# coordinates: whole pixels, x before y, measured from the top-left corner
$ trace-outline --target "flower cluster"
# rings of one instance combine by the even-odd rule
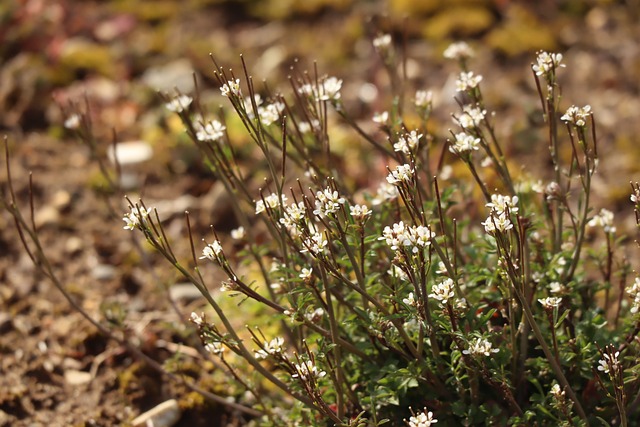
[[[338,101],[341,97],[342,80],[335,77],[327,77],[317,86],[310,83],[305,83],[298,88],[298,92],[302,95],[309,97],[315,101]]]
[[[208,142],[219,141],[224,137],[224,133],[226,128],[223,124],[216,120],[211,120],[203,124],[199,122],[194,122],[194,128],[196,132],[196,137],[199,141],[204,142]]]
[[[631,307],[630,312],[634,314],[640,312],[640,278],[636,277],[634,282],[632,286],[626,289],[626,290],[629,295],[633,300]]]
[[[272,193],[263,199],[257,201],[255,207],[255,213],[259,214],[266,211],[267,208],[271,209],[275,209],[286,204],[287,198],[283,193],[280,198],[276,193]]]
[[[416,414],[410,417],[409,422],[408,420],[409,427],[429,427],[433,424],[437,423],[439,421],[433,417],[435,416],[432,411],[428,411],[427,408],[424,408],[424,411]]]
[[[213,261],[218,262],[223,254],[223,250],[220,241],[216,240],[214,242],[206,245],[203,250],[200,259],[207,259]]]
[[[592,113],[590,104],[583,107],[578,107],[574,105],[568,108],[566,112],[560,119],[565,122],[570,123],[578,127],[582,127],[586,126],[586,122]]]
[[[478,129],[481,124],[484,120],[486,115],[486,110],[477,107],[467,106],[469,105],[463,107],[462,114],[456,119],[458,123],[462,129],[470,131]]]
[[[563,55],[559,53],[549,53],[545,51],[539,52],[536,60],[536,64],[531,67],[538,76],[544,75],[548,75],[552,72],[559,67],[565,67],[565,65],[561,63],[563,58]]]
[[[303,362],[299,364],[294,364],[296,372],[292,374],[292,378],[298,378],[302,381],[312,380],[316,380],[322,378],[326,376],[326,372],[318,369],[314,362],[309,360]]]
[[[423,134],[418,134],[418,131],[412,130],[411,132],[406,134],[399,137],[397,143],[393,144],[394,151],[403,153],[408,155],[415,150],[419,143],[420,138],[422,138]]]
[[[386,179],[389,184],[396,185],[400,185],[403,183],[411,183],[415,171],[410,164],[404,164],[402,165],[398,165],[395,170],[390,172]]]
[[[284,347],[284,339],[281,337],[277,337],[268,342],[264,342],[262,348],[255,352],[256,359],[266,359],[270,356],[278,355],[283,353]]]
[[[607,374],[620,368],[620,363],[618,359],[620,352],[618,351],[612,352],[608,352],[607,352],[606,348],[602,355],[604,357],[598,361],[598,365],[597,370]]]
[[[428,297],[434,298],[439,301],[444,305],[452,298],[455,296],[454,291],[454,282],[451,278],[447,278],[436,285],[432,286],[432,292]]]
[[[476,150],[479,150],[480,139],[464,132],[459,133],[455,134],[455,139],[449,147],[450,152],[456,154],[460,154]]]
[[[463,350],[463,354],[475,356],[473,355],[480,355],[489,356],[493,353],[496,353],[500,350],[492,348],[492,344],[487,340],[483,338],[477,338],[470,343],[468,349]]]
[[[538,299],[538,302],[547,310],[552,310],[555,308],[559,307],[562,301],[562,298],[558,297],[546,297],[548,298]]]
[[[614,213],[604,208],[597,214],[588,222],[588,226],[593,227],[602,227],[606,233],[615,233],[617,228],[613,225],[614,217]]]
[[[345,204],[346,200],[339,195],[338,191],[328,188],[324,189],[326,190],[316,192],[315,208],[313,213],[319,217],[322,218],[330,214],[335,214],[340,208],[340,206]]]
[[[144,224],[145,225],[148,217],[153,210],[150,208],[146,208],[139,206],[130,206],[130,212],[124,215],[122,219],[126,224],[123,228],[127,230],[133,230],[137,228],[141,228]]]
[[[404,222],[400,221],[399,223],[395,223],[392,227],[387,226],[384,228],[382,237],[377,238],[380,240],[384,240],[386,243],[392,250],[397,251],[403,248],[407,248],[414,254],[420,252],[418,251],[431,245],[431,239],[435,237],[435,233],[431,231],[428,227],[422,226],[415,226],[409,227],[405,226]]]
[[[464,92],[476,88],[482,80],[484,78],[480,75],[476,75],[472,72],[461,72],[456,82],[456,92]]]
[[[242,96],[240,85],[240,79],[231,80],[227,81],[220,89],[222,96],[227,97],[233,96],[240,97]]]
[[[190,96],[184,95],[180,95],[175,97],[165,104],[166,109],[172,112],[180,113],[188,109],[191,104],[193,100]]]
[[[453,43],[446,48],[443,54],[444,57],[448,59],[461,60],[472,58],[475,54],[472,48],[465,42],[462,41]]]

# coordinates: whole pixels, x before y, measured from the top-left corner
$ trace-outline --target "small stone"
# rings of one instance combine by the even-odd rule
[[[73,386],[85,384],[91,381],[92,378],[89,372],[75,370],[69,369],[64,372],[64,379],[67,384]]]
[[[105,264],[99,264],[94,267],[92,271],[92,275],[95,279],[100,280],[107,280],[111,279],[115,276],[116,270],[113,266]]]
[[[193,284],[189,283],[182,283],[173,285],[169,289],[169,293],[172,300],[179,300],[187,302],[194,301],[201,298],[203,296],[200,292]]]
[[[62,211],[68,208],[71,202],[71,196],[68,191],[60,190],[53,195],[51,203],[53,207],[60,211]]]
[[[47,205],[37,211],[35,215],[35,221],[36,227],[40,227],[48,225],[52,225],[58,223],[60,219],[60,212],[55,206],[51,205]]]
[[[171,427],[177,423],[181,415],[181,410],[176,399],[171,399],[160,404],[135,418],[132,423],[134,427],[144,427],[152,424],[155,427]]]

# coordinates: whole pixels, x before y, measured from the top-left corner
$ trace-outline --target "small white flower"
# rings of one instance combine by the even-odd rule
[[[190,321],[196,325],[198,326],[202,326],[203,322],[203,320],[202,315],[200,315],[196,314],[198,313],[192,312],[190,316]]]
[[[447,278],[438,284],[432,287],[432,293],[428,296],[439,301],[444,305],[448,302],[448,300],[455,296],[454,289],[454,282],[451,278]]]
[[[513,224],[504,211],[503,213],[499,214],[494,213],[490,214],[488,218],[484,222],[480,223],[484,226],[486,232],[489,234],[494,234],[498,231],[501,232],[505,232],[513,228]]]
[[[280,199],[277,194],[273,193],[265,197],[263,201],[262,199],[256,202],[256,206],[255,213],[259,214],[265,211],[267,207],[271,209],[275,209],[286,204],[287,198],[283,193]]]
[[[584,127],[588,118],[590,117],[591,113],[591,105],[586,105],[582,108],[574,106],[569,107],[566,112],[561,118],[562,121],[573,124],[578,127]]]
[[[243,226],[238,227],[238,228],[231,230],[230,234],[233,240],[241,240],[245,238],[246,234],[246,232]]]
[[[284,339],[281,337],[277,337],[272,340],[268,342],[263,342],[263,348],[259,350],[255,353],[255,358],[260,360],[261,359],[265,359],[271,356],[282,354],[284,350]]]
[[[566,291],[566,287],[562,284],[560,282],[554,281],[549,284],[549,292],[552,294],[560,294],[565,292]]]
[[[472,355],[480,355],[489,356],[493,353],[497,353],[500,349],[493,349],[491,344],[488,340],[481,338],[477,338],[472,342],[471,342],[467,350],[463,350],[463,354]]]
[[[202,252],[202,256],[198,259],[208,259],[212,261],[218,261],[219,256],[222,254],[222,247],[220,242],[217,240],[212,243],[206,245]]]
[[[342,80],[338,79],[335,77],[327,77],[322,84],[322,91],[321,95],[318,99],[325,101],[338,101],[341,97],[340,91],[342,86]]]
[[[550,53],[543,51],[539,52],[536,60],[536,64],[532,66],[533,69],[537,76],[543,75],[547,75],[553,70],[559,67],[566,67],[561,62],[563,58],[563,55],[559,53]]]
[[[304,362],[300,364],[295,364],[295,371],[297,372],[292,375],[292,378],[300,378],[300,380],[305,381],[311,379],[316,380],[321,378],[325,376],[327,372],[319,370],[313,362],[309,360]]]
[[[480,75],[476,75],[472,72],[461,72],[456,82],[456,92],[462,92],[476,88],[482,80],[484,78]]]
[[[421,109],[430,108],[433,102],[433,91],[418,90],[415,94],[415,98],[414,103],[417,109]]]
[[[404,164],[402,165],[398,165],[395,170],[390,172],[386,179],[389,184],[397,185],[403,183],[411,183],[414,173],[414,169],[408,164]]]
[[[131,212],[124,215],[122,220],[127,224],[122,228],[129,230],[134,230],[135,228],[139,228],[146,223],[148,217],[152,211],[152,208],[148,208],[133,206],[130,207]]]
[[[180,113],[188,109],[188,108],[194,100],[190,96],[184,95],[180,95],[175,97],[165,104],[165,108],[170,111]]]
[[[377,50],[382,51],[386,50],[390,47],[392,42],[392,38],[390,34],[382,34],[374,39],[373,41],[373,45],[376,49]]]
[[[517,214],[519,210],[517,206],[519,199],[517,196],[508,196],[497,194],[491,194],[491,201],[484,206],[491,208],[492,212],[499,215],[506,212],[510,214]]]
[[[363,222],[367,220],[371,216],[372,212],[366,205],[351,205],[350,208],[350,214],[356,222]]]
[[[258,107],[258,112],[261,122],[264,126],[268,126],[275,122],[279,120],[281,114],[284,110],[285,106],[283,102],[276,102],[265,107]]]
[[[599,366],[597,367],[598,371],[606,373],[610,373],[611,368],[615,370],[621,366],[618,359],[619,351],[617,351],[611,355],[607,352],[603,353],[603,358],[599,360]]]
[[[414,297],[414,293],[412,292],[410,292],[407,298],[403,298],[403,303],[410,306],[415,306],[416,302]]]
[[[554,384],[550,390],[550,394],[557,400],[563,400],[565,396],[565,392],[561,389],[560,385],[556,383],[557,384]]]
[[[404,135],[399,138],[397,143],[394,144],[394,151],[398,152],[400,151],[407,155],[411,152],[418,146],[420,138],[422,138],[423,134],[418,134],[417,130],[413,130],[409,133]]]
[[[458,60],[467,59],[473,57],[475,53],[471,47],[465,42],[454,42],[446,48],[443,54],[444,58]]]
[[[546,297],[548,298],[538,299],[538,302],[546,309],[553,309],[559,307],[562,301],[562,298],[558,297]]]
[[[79,115],[74,113],[69,116],[64,122],[64,127],[71,130],[78,129],[80,126],[81,121]]]
[[[225,350],[224,346],[219,342],[209,342],[211,343],[207,343],[204,347],[207,351],[213,354],[218,355],[222,354]]]
[[[376,195],[372,201],[372,204],[375,206],[380,205],[388,201],[395,200],[399,195],[399,191],[396,186],[385,181],[380,184],[377,190]]]
[[[464,132],[460,132],[455,135],[455,140],[449,147],[450,152],[455,154],[459,154],[475,150],[479,150],[480,139]]]
[[[465,130],[473,130],[479,128],[481,124],[485,118],[486,114],[486,110],[480,108],[468,106],[464,106],[461,116],[457,120],[458,124]]]
[[[324,253],[328,244],[328,242],[323,233],[317,232],[312,234],[310,238],[306,239],[304,243],[304,247],[300,252],[308,252],[315,256],[317,256]]]
[[[329,214],[335,214],[340,208],[340,206],[345,204],[346,200],[340,196],[338,192],[330,188],[327,188],[322,191],[318,191],[316,195],[314,215],[316,215],[322,218]]]
[[[236,79],[234,80],[230,80],[221,87],[220,89],[222,96],[229,97],[230,95],[240,97],[242,96],[240,85],[240,79]]]
[[[437,423],[438,421],[437,419],[433,418],[434,416],[433,412],[427,410],[427,408],[424,408],[424,411],[414,415],[414,416],[410,417],[409,422],[409,427],[429,427],[433,424]]]
[[[615,233],[617,227],[613,226],[614,216],[613,212],[603,208],[600,213],[596,215],[588,222],[588,226],[593,227],[602,227],[606,233]]]
[[[380,113],[375,113],[372,120],[376,123],[380,125],[385,125],[388,123],[389,117],[389,113],[386,111],[384,111]]]
[[[302,268],[300,273],[299,276],[300,279],[307,280],[312,277],[313,269],[309,268]]]
[[[198,123],[194,123],[194,128],[196,131],[196,137],[198,141],[207,142],[218,141],[224,137],[224,132],[226,128],[222,123],[216,120],[212,120],[204,124]]]

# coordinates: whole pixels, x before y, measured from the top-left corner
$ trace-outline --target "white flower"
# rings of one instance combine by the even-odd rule
[[[563,55],[559,53],[550,53],[543,51],[539,52],[536,61],[538,62],[532,67],[537,76],[546,75],[552,71],[559,67],[566,67],[561,62],[563,58]]]
[[[432,287],[432,292],[428,297],[434,298],[441,302],[444,306],[448,301],[455,296],[454,291],[454,283],[451,278],[447,278],[440,283]]]
[[[394,151],[398,152],[399,151],[403,152],[404,154],[408,154],[414,150],[418,146],[420,138],[422,138],[423,134],[418,134],[417,130],[413,130],[409,133],[404,135],[399,138],[397,143],[394,144]]]
[[[597,370],[605,373],[609,373],[611,369],[616,370],[620,365],[618,359],[619,351],[614,352],[616,353],[611,354],[607,353],[608,352],[603,353],[603,358],[599,360],[599,367],[598,365]]]
[[[302,121],[298,123],[298,128],[301,133],[307,133],[315,129],[316,130],[320,129],[320,122],[316,119],[314,119],[310,122]]]
[[[387,201],[395,200],[399,195],[399,191],[397,187],[385,181],[380,184],[377,190],[376,197],[372,200],[372,204],[375,206],[379,205]]]
[[[373,45],[377,50],[382,51],[386,50],[390,47],[392,42],[392,38],[390,34],[382,34],[374,39],[373,41]]]
[[[200,326],[203,324],[203,320],[202,315],[198,315],[197,313],[193,312],[192,312],[190,316],[190,321],[195,324],[195,325]]]
[[[285,107],[284,103],[280,102],[275,102],[277,103],[270,104],[265,107],[258,107],[258,112],[260,120],[263,125],[268,126],[275,122],[279,119],[281,114]]]
[[[600,213],[594,216],[587,224],[591,227],[595,227],[599,226],[603,228],[606,233],[616,233],[616,228],[613,224],[614,216],[613,212],[603,208]]]
[[[476,75],[472,72],[461,72],[456,82],[456,92],[463,92],[472,89],[476,88],[482,80],[484,78],[480,75]]]
[[[356,222],[363,222],[367,220],[373,212],[365,205],[351,205],[350,208],[350,214]]]
[[[563,400],[565,395],[565,392],[561,389],[560,385],[556,383],[557,384],[554,384],[550,390],[550,394],[557,400]]]
[[[563,293],[566,291],[566,287],[562,284],[556,281],[549,283],[549,292],[553,294],[558,294]]]
[[[220,89],[222,96],[228,97],[231,95],[239,97],[242,96],[240,85],[240,79],[236,79],[234,80],[230,80],[221,87]]]
[[[282,218],[279,219],[280,224],[284,226],[292,236],[298,236],[303,229],[303,225],[305,224],[306,207],[303,201],[300,202],[291,204],[292,205],[286,207]]]
[[[497,353],[500,349],[493,349],[491,344],[488,340],[481,338],[477,338],[472,342],[471,342],[467,350],[463,350],[463,354],[472,355],[480,355],[489,356],[493,353]]]
[[[455,135],[455,141],[451,144],[449,148],[450,152],[455,154],[459,154],[474,150],[479,150],[480,139],[468,134],[464,132],[461,132]]]
[[[586,125],[586,121],[591,114],[591,105],[586,105],[582,108],[574,106],[569,107],[566,112],[561,118],[562,121],[573,124],[578,127],[583,127]]]
[[[630,311],[633,314],[640,312],[640,278],[636,277],[634,283],[631,287],[625,289],[631,298],[633,298],[633,302]]]
[[[222,344],[223,343],[217,342],[209,342],[211,343],[207,343],[204,347],[208,352],[218,355],[223,353],[225,349]]]
[[[300,279],[307,280],[312,277],[313,269],[309,268],[302,268],[300,273],[299,276]]]
[[[219,256],[222,254],[222,247],[220,242],[217,240],[212,243],[206,245],[202,252],[202,256],[198,259],[208,259],[212,261],[218,261]]]
[[[517,214],[519,210],[517,204],[519,200],[517,196],[508,196],[497,194],[491,194],[491,201],[484,206],[491,208],[492,212],[499,215],[507,212],[510,214]]]
[[[486,114],[486,111],[476,107],[464,106],[463,111],[461,115],[457,120],[460,126],[465,130],[473,130],[478,128],[485,118]]]
[[[241,240],[245,238],[246,234],[246,232],[243,226],[238,227],[238,228],[231,230],[230,234],[233,240]]]
[[[255,358],[260,360],[261,359],[265,359],[271,356],[282,354],[284,350],[284,339],[281,337],[277,337],[272,340],[268,342],[263,342],[263,348],[259,350],[255,353]]]
[[[208,141],[217,141],[223,138],[226,127],[216,120],[211,120],[203,125],[200,123],[194,123],[194,128],[196,131],[196,137],[198,140],[203,142]]]
[[[147,218],[152,211],[152,208],[147,208],[135,206],[130,206],[131,212],[124,215],[122,219],[127,224],[122,228],[129,230],[134,230],[135,228],[139,228],[147,222]]]
[[[316,256],[325,252],[328,242],[323,233],[317,232],[312,234],[310,238],[306,239],[304,243],[304,247],[300,252],[309,252],[313,255]]]
[[[376,123],[380,125],[386,125],[388,122],[389,118],[389,114],[386,110],[381,113],[375,113],[372,120]]]
[[[74,113],[69,116],[64,122],[64,127],[71,130],[78,129],[80,126],[81,121],[79,115]]]
[[[427,410],[425,407],[423,412],[416,414],[409,419],[409,427],[429,427],[433,424],[437,423],[439,421],[433,417],[433,412]]]
[[[403,182],[406,183],[411,183],[414,171],[409,164],[405,164],[401,165],[398,165],[395,170],[390,172],[386,179],[389,184],[397,185]]]
[[[251,98],[251,97],[248,96],[244,98],[243,103],[244,109],[250,118],[254,118],[254,114],[253,105]],[[254,94],[254,101],[257,108],[259,108],[263,103],[262,97],[258,94]]]
[[[443,54],[444,58],[458,60],[470,58],[474,56],[474,52],[469,45],[465,42],[455,42],[448,46],[445,50]]]
[[[309,379],[317,380],[325,376],[327,372],[323,371],[320,371],[312,361],[306,361],[300,364],[295,364],[295,371],[297,372],[292,375],[292,378],[300,378],[300,380],[305,381]]]
[[[403,298],[403,303],[410,306],[415,306],[416,302],[414,297],[414,293],[412,292],[410,292],[407,298]]]
[[[562,301],[562,298],[558,297],[549,297],[542,299],[538,299],[538,302],[546,309],[553,309],[559,307]]]
[[[184,95],[180,95],[175,97],[165,104],[165,108],[170,111],[180,113],[184,111],[189,107],[193,100],[190,96]]]
[[[416,91],[414,103],[418,109],[422,109],[431,107],[433,100],[433,91],[418,90]]]
[[[255,213],[259,214],[265,211],[267,207],[271,209],[275,209],[281,206],[286,204],[287,198],[283,193],[280,199],[277,194],[273,193],[268,196],[256,202],[256,206]]]
[[[513,224],[509,218],[506,214],[506,212],[502,212],[501,214],[492,213],[485,221],[481,223],[484,227],[486,232],[489,234],[494,234],[498,231],[501,232],[505,232],[513,228]]]
[[[322,93],[319,100],[324,100],[335,101],[339,100],[341,97],[340,91],[342,86],[342,80],[338,79],[335,77],[327,77],[322,84]]]
[[[378,240],[385,240],[387,245],[393,250],[397,250],[404,245],[406,240],[408,240],[404,223],[401,220],[399,223],[395,223],[392,227],[387,226],[384,228],[382,237],[379,237]]]
[[[316,215],[322,218],[329,214],[333,214],[337,212],[340,208],[346,201],[342,196],[341,198],[338,192],[330,188],[326,188],[325,190],[316,192],[316,195],[314,215]]]

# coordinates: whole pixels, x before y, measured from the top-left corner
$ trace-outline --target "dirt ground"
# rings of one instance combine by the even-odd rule
[[[144,353],[206,389],[242,400],[241,392],[228,389],[216,367],[199,354],[196,334],[185,320],[203,304],[166,263],[147,251],[133,234],[123,229],[124,194],[106,194],[96,161],[89,150],[64,129],[61,106],[88,101],[100,152],[108,148],[115,128],[118,141],[146,140],[154,147],[154,160],[137,171],[138,188],[126,193],[137,198],[141,187],[146,201],[167,213],[165,225],[176,252],[189,256],[183,211],[190,210],[196,235],[204,235],[209,224],[229,230],[224,210],[216,203],[215,184],[162,107],[155,90],[190,92],[195,71],[205,98],[221,103],[214,86],[209,51],[219,62],[239,67],[238,54],[243,53],[256,77],[282,84],[295,58],[317,61],[319,70],[345,79],[345,100],[363,122],[386,106],[383,92],[370,105],[361,99],[362,83],[385,84],[383,68],[371,48],[371,38],[380,32],[391,32],[398,41],[406,37],[407,68],[412,87],[436,91],[439,129],[451,127],[449,116],[455,104],[447,98],[454,66],[441,59],[442,50],[453,40],[466,39],[479,51],[471,67],[485,76],[486,96],[500,117],[500,130],[516,162],[527,164],[526,173],[544,173],[548,165],[541,160],[529,129],[540,117],[529,67],[538,48],[564,52],[567,68],[563,76],[565,106],[591,104],[599,124],[601,169],[594,184],[596,208],[607,207],[619,214],[619,228],[632,229],[632,206],[628,203],[629,181],[640,181],[639,154],[640,1],[545,1],[537,3],[500,0],[485,2],[425,2],[421,9],[405,1],[321,1],[305,2],[249,1],[135,1],[128,3],[115,1],[11,0],[0,7],[0,128],[7,136],[14,187],[24,212],[28,212],[30,171],[33,175],[34,218],[46,253],[60,281],[86,312],[141,347]],[[220,406],[207,403],[184,386],[158,374],[112,340],[108,340],[67,303],[59,291],[34,266],[22,246],[11,217],[4,211],[0,216],[0,426],[126,426],[136,415],[168,399],[177,398],[184,411],[179,426],[241,425],[247,420]],[[2,186],[8,189],[3,153]],[[179,361],[171,354],[184,345]]]

